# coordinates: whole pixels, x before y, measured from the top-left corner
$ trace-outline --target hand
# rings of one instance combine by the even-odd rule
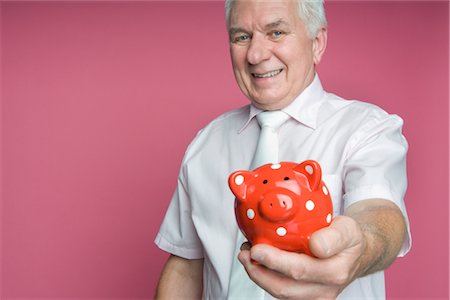
[[[238,258],[245,268],[251,279],[274,297],[282,299],[335,299],[344,288],[365,271],[366,267],[364,260],[364,255],[366,248],[366,239],[358,223],[352,218],[345,216],[337,216],[329,226],[313,234],[310,239],[310,250],[317,258],[302,254],[284,251],[268,245],[258,244],[251,248],[248,243],[244,243]]]

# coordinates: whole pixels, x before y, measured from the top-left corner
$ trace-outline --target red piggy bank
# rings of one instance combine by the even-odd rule
[[[317,161],[307,160],[300,164],[289,162],[284,162],[277,164],[266,164],[252,171],[236,171],[229,176],[229,186],[236,197],[235,204],[235,213],[238,225],[244,235],[252,245],[262,243],[271,245],[287,251],[301,252],[311,255],[308,242],[311,234],[319,229],[327,226],[331,223],[333,210],[331,198],[327,188],[321,179],[321,168]]]

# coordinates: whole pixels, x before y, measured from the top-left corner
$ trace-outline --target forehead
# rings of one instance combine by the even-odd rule
[[[245,27],[262,26],[276,22],[282,21],[283,24],[294,25],[299,21],[297,3],[295,0],[235,0],[230,11],[230,21],[229,23],[230,27]]]

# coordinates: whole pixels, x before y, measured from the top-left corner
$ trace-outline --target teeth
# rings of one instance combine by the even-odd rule
[[[280,73],[282,71],[281,69],[279,70],[272,71],[264,74],[259,74],[253,73],[254,77],[259,78],[267,78],[272,77]]]

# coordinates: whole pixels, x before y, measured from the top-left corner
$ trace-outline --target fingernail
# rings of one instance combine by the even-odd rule
[[[242,244],[240,248],[240,250],[250,250],[251,246],[250,243],[246,242]]]
[[[258,251],[254,251],[256,252],[251,253],[251,258],[256,261],[259,262],[263,262],[264,258],[264,254]]]
[[[321,234],[319,237],[320,244],[323,250],[326,255],[329,255],[330,251],[328,243],[326,240],[326,238],[325,240]]]

